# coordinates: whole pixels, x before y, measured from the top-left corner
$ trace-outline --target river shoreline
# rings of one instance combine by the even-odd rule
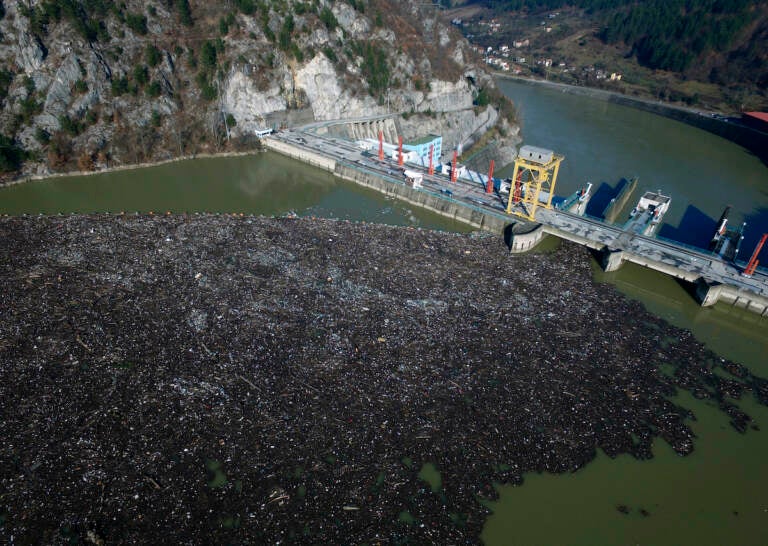
[[[151,167],[159,166],[197,159],[207,159],[248,156],[257,154],[266,151],[266,148],[261,147],[256,149],[245,151],[235,151],[211,153],[201,153],[175,157],[161,160],[134,164],[127,164],[103,168],[98,170],[84,171],[71,171],[34,175],[27,175],[6,181],[0,181],[0,188],[9,187],[34,181],[81,176],[91,176],[116,172],[128,171]]]
[[[768,134],[734,122],[713,112],[705,112],[700,110],[667,104],[659,101],[637,97],[631,97],[618,92],[572,85],[549,81],[504,74],[493,74],[496,78],[520,83],[528,85],[541,86],[559,90],[563,92],[587,97],[626,106],[648,112],[681,122],[694,127],[707,131],[744,147],[768,165]]]

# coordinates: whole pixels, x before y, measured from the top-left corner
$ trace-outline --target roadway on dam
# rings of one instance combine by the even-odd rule
[[[621,251],[617,266],[624,261],[630,261],[693,282],[703,277],[709,284],[718,283],[768,299],[768,276],[760,269],[750,278],[742,276],[742,268],[715,255],[627,231],[620,226],[608,224],[599,220],[558,210],[539,207],[536,212],[536,220],[543,225],[547,233],[582,244],[599,251]],[[284,130],[270,136],[271,139],[331,160],[325,167],[332,171],[338,164],[374,174],[394,184],[404,185],[402,170],[395,160],[385,158],[382,162],[376,155],[347,140],[300,130]],[[423,172],[423,190],[455,203],[482,210],[485,214],[504,218],[510,223],[522,221],[519,217],[506,214],[507,195],[486,192],[482,181],[471,182],[460,178],[457,182],[451,182],[448,176],[438,174],[430,175],[420,168],[408,164],[407,169]],[[767,309],[763,304],[763,313]]]

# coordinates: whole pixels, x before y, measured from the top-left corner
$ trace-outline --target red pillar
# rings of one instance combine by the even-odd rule
[[[379,160],[383,160],[384,158],[383,143],[383,132],[379,130],[379,150],[378,154]]]
[[[434,145],[430,143],[429,154],[429,165],[428,174],[433,176],[434,172],[433,157],[434,149]]]
[[[759,263],[758,257],[762,248],[764,244],[768,238],[768,233],[762,235],[762,237],[758,243],[752,255],[744,272],[744,276],[751,276],[755,271]]]
[[[455,149],[453,155],[453,160],[451,172],[451,181],[456,183],[457,179],[457,168],[458,164],[457,159],[457,152]]]
[[[489,194],[493,192],[493,178],[494,164],[494,160],[490,160],[490,165],[487,183],[486,184],[486,193],[488,193]]]
[[[402,136],[398,136],[398,164],[399,166],[403,166],[404,162],[403,158],[403,154],[402,150],[403,142]]]
[[[514,203],[519,203],[522,198],[522,170],[520,170],[519,173],[515,179],[514,184]]]

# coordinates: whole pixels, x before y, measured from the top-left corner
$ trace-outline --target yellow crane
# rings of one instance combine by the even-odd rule
[[[560,164],[564,158],[547,149],[526,145],[521,148],[515,163],[507,207],[507,213],[516,215],[535,222],[536,209],[540,206],[551,210],[554,192]]]

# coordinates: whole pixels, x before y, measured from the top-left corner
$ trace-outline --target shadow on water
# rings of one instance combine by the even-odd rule
[[[611,200],[617,197],[625,186],[629,182],[626,178],[622,178],[614,187],[604,181],[600,183],[598,189],[594,191],[585,211],[586,215],[598,218],[604,218],[604,213]]]
[[[664,223],[657,234],[662,238],[685,244],[706,251],[719,221],[705,213],[694,205],[688,205],[677,227]],[[764,233],[768,233],[768,208],[762,207],[744,217],[746,227],[737,260],[744,261],[749,260],[759,240]],[[737,230],[740,226],[739,222],[735,221],[732,214],[727,226],[729,230]],[[768,267],[768,247],[760,254],[763,256],[762,263]]]
[[[764,233],[768,233],[768,208],[762,206],[743,218],[746,223],[744,236],[737,259],[746,261],[749,260],[759,240]],[[762,259],[760,260],[763,267],[768,267],[768,248],[764,247],[761,253]]]
[[[662,224],[658,233],[659,236],[664,238],[706,250],[717,226],[717,220],[708,215],[695,206],[689,205],[686,209],[677,227],[674,227],[668,224]]]

